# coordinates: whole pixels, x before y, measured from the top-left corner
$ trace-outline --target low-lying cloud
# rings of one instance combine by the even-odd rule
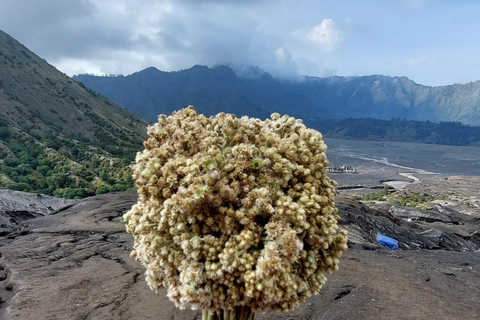
[[[480,33],[472,32],[480,27],[477,14],[480,10],[480,2],[471,1],[457,2],[423,0],[389,1],[364,0],[360,3],[354,0],[336,1],[305,0],[301,1],[281,0],[181,0],[100,0],[2,0],[0,11],[0,28],[64,72],[70,75],[81,73],[112,74],[129,74],[151,66],[167,71],[185,69],[199,63],[211,67],[221,64],[257,66],[277,77],[290,77],[298,75],[326,76],[336,74],[348,76],[373,74],[404,75],[422,84],[436,85],[479,80]]]
[[[323,49],[327,50],[331,50],[335,48],[337,44],[343,41],[340,31],[336,28],[335,23],[332,19],[325,19],[319,24],[310,30],[309,35],[308,33],[308,38],[315,43],[320,45]]]
[[[268,19],[275,19],[270,13],[277,9],[288,10],[289,4],[283,1],[231,1],[185,1],[149,0],[140,2],[132,0],[71,0],[67,1],[59,0],[29,1],[25,0],[5,0],[0,14],[1,28],[27,45],[31,49],[68,74],[88,73],[129,74],[150,66],[165,70],[175,70],[187,68],[198,63],[212,66],[220,64],[259,66],[276,76],[291,77],[300,73],[299,66],[309,66],[313,73],[326,67],[323,63],[324,50],[334,50],[337,43],[343,40],[333,20],[326,18],[309,25],[287,26],[275,21],[268,23]],[[311,44],[317,45],[316,52],[313,56],[301,52],[312,52]],[[7,12],[22,12],[22,17],[12,15]],[[299,39],[299,33],[303,33],[303,39]],[[301,30],[310,30],[309,34]]]

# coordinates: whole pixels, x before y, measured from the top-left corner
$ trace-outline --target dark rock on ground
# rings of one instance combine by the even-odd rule
[[[408,208],[392,206],[390,209],[390,211],[393,215],[398,217],[403,218],[414,220],[422,220],[425,222],[435,222],[439,221],[441,222],[448,223],[452,222],[447,216],[436,211],[432,210],[423,210],[411,208]]]
[[[137,200],[135,191],[103,195],[86,199],[58,213],[23,222],[13,236],[0,238],[0,319],[134,319],[201,319],[200,311],[178,310],[166,297],[166,290],[161,290],[156,294],[149,289],[144,280],[143,267],[129,256],[133,241],[131,235],[125,233],[121,219],[122,215]],[[389,250],[378,245],[370,231],[374,229],[397,237],[400,243],[406,242],[410,248],[418,241],[418,248],[428,247],[428,237],[417,234],[425,231],[422,226],[405,224],[397,218],[344,199],[339,199],[341,223],[351,234],[350,247],[341,259],[340,270],[326,276],[328,280],[321,294],[310,298],[305,305],[293,312],[280,314],[269,312],[257,314],[256,320],[285,319],[474,319],[480,317],[480,273],[477,267],[480,263],[480,253],[442,250]]]
[[[435,211],[448,217],[452,223],[456,224],[465,223],[475,223],[480,224],[480,218],[469,215],[460,213],[457,211],[447,207],[441,205],[433,202],[432,206]]]
[[[0,212],[7,211],[28,211],[46,215],[66,206],[79,202],[79,200],[64,199],[40,194],[34,194],[9,190],[0,190]]]
[[[7,270],[8,276],[1,284],[0,296],[4,301],[1,319],[139,319],[158,318],[158,315],[177,313],[174,305],[166,301],[164,291],[157,295],[149,289],[143,279],[143,267],[129,256],[133,240],[130,234],[126,234],[124,226],[121,222],[121,216],[136,200],[136,192],[127,192],[89,198],[67,209],[56,214],[25,222],[23,226],[24,235],[19,234],[13,239],[0,240],[0,265]],[[174,319],[192,319],[197,313],[187,311],[178,314]],[[10,293],[6,287],[11,287]]]
[[[480,231],[476,231],[469,236],[471,241],[476,244],[476,245],[480,247]]]
[[[341,218],[340,225],[349,231],[349,243],[367,243],[376,244],[376,233],[379,232],[389,237],[396,239],[399,243],[399,247],[406,250],[413,249],[445,250],[454,251],[475,251],[479,249],[477,245],[472,241],[466,239],[469,235],[465,233],[463,226],[458,226],[453,224],[439,223],[438,220],[431,220],[437,222],[434,224],[429,224],[421,221],[417,223],[406,220],[402,220],[399,216],[391,213],[391,210],[387,211],[379,211],[366,207],[355,201],[344,198],[339,198],[337,206],[339,210],[339,214]],[[472,233],[480,228],[480,225],[473,225],[471,228]]]
[[[14,228],[20,223],[24,221],[40,217],[45,215],[52,214],[61,209],[72,205],[79,202],[79,200],[64,199],[38,194],[34,194],[9,190],[0,190],[0,228]]]
[[[21,211],[6,211],[0,212],[0,226],[7,229],[9,228],[13,228],[22,222],[28,220],[36,218],[43,216],[43,214],[35,212],[27,211],[19,210]]]

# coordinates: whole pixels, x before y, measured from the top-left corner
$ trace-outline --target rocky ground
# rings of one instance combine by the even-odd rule
[[[5,229],[11,228],[23,221],[53,213],[57,210],[74,204],[78,202],[78,200],[74,200],[57,198],[45,195],[27,193],[9,190],[0,190],[0,234],[7,232]]]
[[[427,192],[439,200],[433,201],[433,205],[437,204],[447,209],[451,209],[462,213],[474,216],[480,216],[480,195],[479,190],[480,180],[480,176],[450,176],[424,180],[417,184],[411,184],[406,189],[416,193]]]
[[[447,210],[435,219],[412,220],[408,213],[393,214],[390,207],[371,208],[340,196],[337,200],[342,226],[350,232],[349,248],[341,259],[340,270],[329,275],[322,294],[311,298],[304,306],[294,312],[280,314],[268,312],[256,315],[257,319],[480,319],[480,255],[477,235],[480,225],[478,218]],[[132,237],[124,231],[121,216],[136,200],[136,192],[124,192],[92,197],[49,214],[6,228],[0,239],[0,277],[1,319],[196,319],[202,318],[198,311],[179,310],[167,299],[163,290],[156,294],[149,289],[144,280],[142,266],[129,256],[132,246]],[[376,230],[399,241],[400,248],[394,251],[380,246],[375,239]]]

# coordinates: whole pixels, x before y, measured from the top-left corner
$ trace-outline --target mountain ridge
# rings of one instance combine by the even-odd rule
[[[221,103],[224,111],[237,114],[263,118],[272,112],[286,113],[301,118],[312,118],[335,119],[369,117],[381,119],[402,118],[409,120],[432,121],[437,122],[448,121],[459,122],[470,125],[480,125],[480,81],[465,84],[431,87],[418,84],[404,76],[392,77],[381,75],[346,77],[336,76],[325,78],[307,76],[292,80],[275,78],[257,67],[246,67],[234,70],[227,66],[223,65],[210,68],[203,66],[196,66],[181,71],[165,72],[152,67],[127,76],[115,77],[101,77],[89,75],[78,75],[73,78],[152,122],[159,113],[168,113],[193,103],[200,112],[210,115],[214,114],[218,109],[217,105]],[[137,95],[141,95],[146,101],[127,100],[125,89],[137,87]],[[146,81],[150,84],[140,87],[136,81]],[[163,80],[157,82],[158,77]],[[142,108],[142,104],[149,107]]]

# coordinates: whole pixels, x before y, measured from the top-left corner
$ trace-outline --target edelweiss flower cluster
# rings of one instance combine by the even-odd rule
[[[133,234],[135,242],[132,255],[142,262],[146,270],[146,280],[154,291],[163,286],[167,288],[169,297],[180,308],[199,308],[212,311],[227,310],[239,306],[248,306],[255,311],[269,309],[279,311],[291,310],[297,307],[313,294],[318,294],[326,280],[324,273],[338,269],[338,258],[347,247],[346,233],[337,227],[337,210],[334,206],[335,183],[327,177],[325,168],[328,164],[325,154],[326,146],[319,132],[305,127],[299,119],[275,113],[266,121],[222,113],[210,118],[197,114],[193,107],[189,106],[169,116],[161,115],[158,122],[149,128],[149,138],[144,144],[145,150],[137,154],[134,174],[139,194],[138,202],[124,216],[128,233]]]

